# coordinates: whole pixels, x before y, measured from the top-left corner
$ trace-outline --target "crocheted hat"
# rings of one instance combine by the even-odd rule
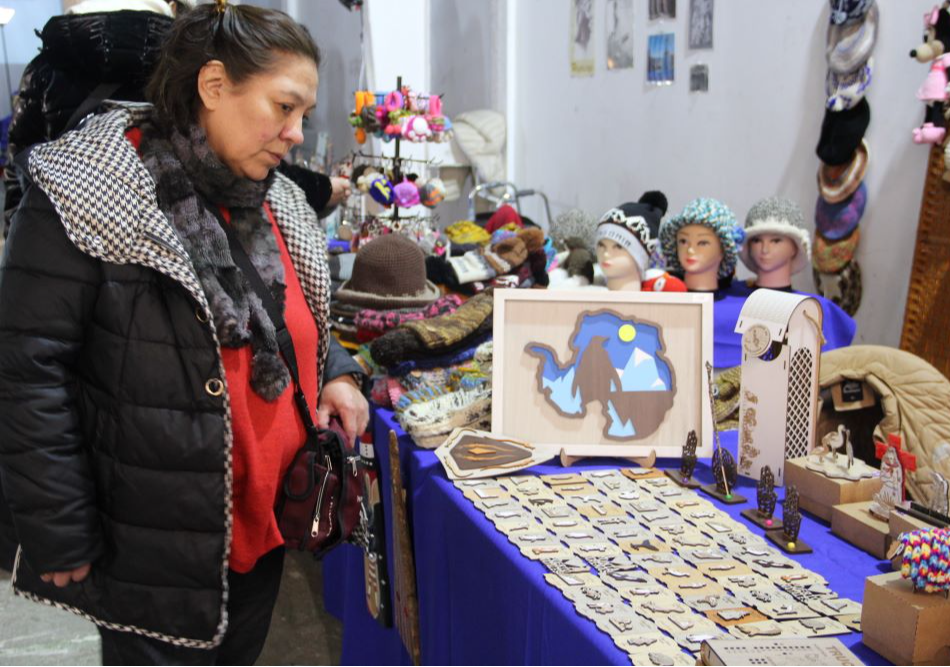
[[[873,4],[862,17],[850,23],[843,23],[839,25],[833,23],[829,25],[826,42],[826,58],[829,69],[841,74],[845,74],[855,71],[868,60],[876,43],[879,19],[879,11],[877,5]]]
[[[821,273],[817,270],[813,270],[813,277],[817,292],[840,307],[850,316],[854,316],[861,302],[863,289],[860,266],[856,259],[852,259],[842,270],[835,274]]]
[[[750,239],[763,234],[776,234],[790,238],[797,246],[798,252],[791,264],[792,273],[799,273],[811,260],[811,251],[809,234],[804,227],[804,216],[799,206],[791,200],[777,197],[769,197],[758,202],[749,210],[745,223],[745,241],[739,253],[744,265],[754,272],[758,270],[750,251]]]
[[[860,146],[870,121],[870,107],[866,99],[863,98],[851,108],[836,112],[826,109],[816,150],[817,155],[826,165],[842,165],[850,163],[854,157],[854,153]]]
[[[626,203],[607,211],[601,218],[596,230],[596,240],[609,239],[626,249],[638,266],[642,278],[649,267],[650,258],[655,246],[662,218],[668,207],[667,199],[661,191],[648,191],[635,203]]]
[[[826,109],[835,112],[842,111],[853,108],[864,98],[866,91],[872,80],[874,58],[869,58],[866,63],[853,72],[845,74],[839,74],[831,70],[826,73]]]
[[[659,239],[667,266],[673,271],[685,272],[678,258],[676,238],[677,232],[687,225],[696,224],[705,226],[713,230],[719,238],[723,252],[718,274],[719,278],[727,278],[733,275],[736,265],[739,247],[745,236],[744,231],[738,224],[732,211],[723,203],[711,198],[698,198],[689,203],[680,214],[668,219],[660,226]]]
[[[874,3],[875,5],[875,0],[829,0],[831,9],[829,20],[832,25],[852,24],[863,20],[865,15]]]
[[[820,272],[830,274],[838,273],[845,268],[852,259],[860,240],[860,231],[857,226],[850,235],[839,240],[834,241],[826,239],[820,234],[815,235],[814,267]]]
[[[425,255],[417,244],[402,234],[393,233],[376,238],[360,248],[355,259],[351,278],[343,284],[333,297],[341,303],[376,309],[417,308],[426,306],[440,297],[441,293],[437,286],[426,279]]]
[[[818,176],[818,183],[821,197],[830,204],[836,204],[844,201],[854,194],[864,179],[869,161],[869,153],[866,141],[862,141],[855,153],[853,158],[846,167],[823,164],[819,167]]]
[[[821,235],[830,240],[835,241],[848,236],[857,226],[864,212],[867,199],[867,192],[866,187],[862,182],[852,196],[842,202],[831,204],[825,201],[820,195],[817,199],[815,213],[816,229]]]

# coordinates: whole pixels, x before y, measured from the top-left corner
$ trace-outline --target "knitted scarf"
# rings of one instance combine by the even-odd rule
[[[230,224],[280,308],[284,307],[286,284],[280,252],[271,224],[263,206],[266,194],[273,180],[273,173],[261,182],[237,177],[213,152],[203,129],[194,124],[186,136],[175,129],[167,132],[148,120],[140,126],[142,137],[139,149],[145,166],[154,179],[159,207],[177,231],[194,267],[210,306],[217,335],[222,346],[234,349],[251,345],[252,355],[250,384],[253,390],[267,401],[275,400],[290,383],[289,372],[280,357],[275,327],[257,295],[242,272],[233,262],[226,235],[209,206],[226,207],[230,213]]]

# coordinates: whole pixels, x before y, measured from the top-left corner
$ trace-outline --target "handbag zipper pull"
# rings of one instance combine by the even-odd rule
[[[319,493],[314,513],[314,517],[311,529],[311,537],[316,537],[319,531],[320,519],[324,494],[327,482],[332,471],[332,463],[329,455],[324,454],[324,458],[326,465],[326,472],[323,479]]]

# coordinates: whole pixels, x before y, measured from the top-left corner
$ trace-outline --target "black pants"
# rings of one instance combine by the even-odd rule
[[[280,547],[263,556],[251,571],[245,574],[229,571],[229,595],[228,604],[229,624],[222,644],[214,649],[205,650],[179,647],[131,633],[101,629],[103,665],[252,665],[261,653],[267,636],[280,585],[284,559],[284,548]]]

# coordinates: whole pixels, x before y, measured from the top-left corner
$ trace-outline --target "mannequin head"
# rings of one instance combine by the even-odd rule
[[[791,285],[792,262],[798,253],[798,247],[792,239],[786,236],[778,234],[761,234],[748,239],[750,258],[757,268],[757,279],[756,283],[759,287],[774,288],[783,288]]]
[[[680,214],[669,219],[661,226],[659,236],[665,262],[670,271],[683,274],[687,288],[691,291],[714,291],[728,286],[734,274],[738,253],[738,246],[744,235],[731,210],[720,201],[709,198],[699,198],[690,202]]]
[[[793,274],[803,269],[810,261],[810,237],[804,226],[804,216],[800,208],[790,200],[771,196],[754,204],[748,213],[745,224],[746,243],[739,253],[743,263],[756,274],[756,286],[775,289],[790,288]]]
[[[700,224],[692,224],[682,227],[676,234],[677,254],[680,265],[684,268],[684,280],[689,291],[715,291],[718,286],[719,269],[723,258],[723,251],[721,243],[715,231],[708,227]]]
[[[655,247],[657,234],[667,207],[666,197],[660,191],[652,191],[644,194],[638,202],[629,202],[607,211],[601,218],[596,231],[596,248],[597,260],[607,280],[607,286],[609,290],[640,291],[643,278],[650,266],[651,254]]]
[[[597,260],[607,281],[608,290],[633,291],[640,291],[642,278],[639,266],[632,256],[623,246],[608,238],[602,238],[597,243],[596,250]]]

